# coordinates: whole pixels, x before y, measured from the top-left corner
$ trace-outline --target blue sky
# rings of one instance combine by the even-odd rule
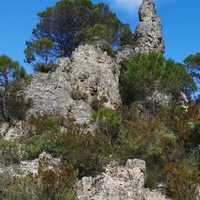
[[[154,0],[154,2],[163,27],[163,35],[165,42],[166,49],[165,50],[165,57],[174,59],[177,62],[181,62],[190,54],[195,54],[196,52],[200,52],[200,0]],[[58,0],[0,0],[0,42],[0,55],[5,54],[9,56],[14,60],[19,61],[21,65],[25,67],[28,73],[32,73],[32,67],[29,65],[24,63],[23,61],[25,57],[23,52],[26,47],[25,45],[25,41],[30,40],[32,30],[38,22],[37,13],[46,9],[46,7],[55,5]],[[119,19],[124,23],[129,23],[133,32],[138,24],[138,13],[137,11],[139,6],[142,2],[142,0],[92,0],[93,3],[103,2],[109,5],[112,11],[116,13]]]

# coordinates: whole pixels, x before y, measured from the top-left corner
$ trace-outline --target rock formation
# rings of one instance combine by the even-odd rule
[[[26,97],[33,99],[33,107],[29,110],[29,114],[34,114],[38,112],[46,112],[52,114],[71,115],[76,118],[76,122],[81,124],[89,122],[91,115],[91,105],[93,101],[104,99],[104,105],[114,108],[121,103],[119,92],[118,79],[119,67],[115,61],[98,47],[90,45],[85,45],[77,48],[72,54],[70,59],[65,58],[61,58],[57,60],[58,67],[55,72],[47,73],[38,73],[34,74],[31,84],[26,88],[25,93]]]
[[[130,47],[126,47],[122,51],[118,53],[115,59],[109,56],[105,51],[103,52],[100,47],[89,45],[79,46],[72,54],[70,58],[59,58],[57,61],[58,68],[53,72],[47,73],[39,73],[33,74],[32,82],[25,88],[24,93],[26,97],[33,99],[33,105],[27,114],[30,115],[38,113],[59,114],[64,116],[69,115],[74,117],[79,124],[89,123],[93,104],[99,101],[104,105],[115,109],[121,102],[119,91],[119,78],[120,68],[119,63],[124,58],[128,58],[135,52],[146,52],[154,50],[164,54],[164,42],[162,36],[162,28],[159,17],[157,16],[154,3],[150,0],[144,0],[139,10],[140,23],[136,29],[135,38],[137,42],[134,48]],[[93,177],[83,177],[77,184],[77,196],[79,200],[118,200],[122,199],[131,200],[167,200],[158,191],[154,192],[144,188],[146,165],[142,160],[135,159],[133,160],[128,160],[125,166],[108,166],[103,174]],[[25,133],[27,128],[25,122],[15,122],[15,126],[9,127],[6,123],[2,125],[0,133],[3,138],[9,140],[18,138]],[[37,173],[38,159],[31,162],[27,161],[21,162],[21,170],[25,173],[32,172]]]
[[[78,182],[77,187],[77,196],[78,200],[122,200],[120,199],[129,200],[166,200],[168,199],[157,190],[151,191],[144,188],[145,176],[146,168],[146,164],[143,160],[135,159],[129,159],[125,166],[119,166],[115,167],[107,166],[105,173],[102,174],[95,177],[84,177]]]
[[[136,29],[135,36],[136,46],[135,44],[134,50],[137,52],[148,52],[154,50],[158,52],[163,54],[165,49],[164,45],[164,41],[162,35],[162,28],[159,17],[158,16],[156,12],[155,5],[152,0],[143,0],[143,2],[139,9],[139,18],[140,22]]]

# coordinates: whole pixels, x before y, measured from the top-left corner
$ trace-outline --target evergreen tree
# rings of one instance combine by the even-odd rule
[[[96,40],[103,40],[107,42],[116,48],[120,45],[131,43],[132,39],[132,33],[130,29],[129,25],[123,23],[117,18],[115,14],[110,11],[108,6],[104,3],[94,4],[89,0],[61,0],[53,7],[49,7],[45,10],[38,13],[38,16],[40,21],[32,32],[32,41],[26,41],[27,48],[25,49],[26,61],[31,64],[39,58],[46,63],[57,58],[61,56],[69,57],[74,49],[82,43],[88,42],[92,42]]]
[[[19,79],[24,78],[26,74],[25,70],[22,66],[21,67],[17,61],[12,61],[12,59],[6,55],[1,55],[0,58],[0,105],[1,117],[6,121],[10,121],[10,120],[13,116],[17,117],[21,115],[21,111],[17,109],[19,109],[16,105],[17,98],[16,94],[17,88],[19,84]]]
[[[161,55],[156,52],[150,52],[148,53],[137,53],[133,58],[129,60],[127,67],[127,72],[126,77],[132,96],[132,100],[145,100],[146,96],[150,100],[154,101],[154,97],[157,93],[170,94],[176,94],[182,91],[188,95],[192,92],[196,90],[196,86],[191,76],[187,72],[184,66],[180,63],[176,63],[170,59],[167,60]]]

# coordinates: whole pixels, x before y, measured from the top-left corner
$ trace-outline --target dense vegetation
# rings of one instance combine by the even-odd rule
[[[45,156],[39,159],[38,175],[30,173],[23,176],[12,176],[11,171],[0,172],[0,199],[5,200],[21,199],[70,200],[76,199],[74,191],[74,184],[76,180],[84,176],[93,176],[102,172],[105,166],[114,160],[120,164],[124,164],[127,159],[135,158],[144,159],[147,164],[147,172],[146,187],[154,188],[160,183],[164,183],[163,187],[172,199],[177,200],[196,199],[200,172],[200,117],[199,112],[200,106],[199,101],[191,98],[192,93],[197,89],[195,80],[199,80],[199,68],[200,64],[199,53],[189,56],[185,59],[184,64],[176,63],[171,59],[167,60],[161,55],[155,52],[136,54],[128,60],[122,60],[121,65],[120,90],[123,103],[115,110],[102,106],[104,102],[103,98],[98,101],[93,101],[92,108],[91,123],[95,128],[93,135],[88,130],[88,125],[77,125],[72,116],[51,115],[47,113],[27,117],[26,121],[30,128],[28,134],[21,137],[19,141],[7,141],[0,138],[0,157],[1,167],[14,166],[24,159],[32,160],[37,158],[43,151],[49,154],[54,158],[59,158],[57,162],[51,164],[52,158]],[[112,57],[117,52],[110,47],[116,47],[132,43],[132,34],[128,25],[121,23],[105,4],[94,5],[88,0],[62,0],[55,5],[38,14],[40,20],[33,32],[33,41],[26,42],[27,46],[25,52],[28,63],[38,60],[35,66],[35,70],[45,72],[54,70],[56,66],[53,61],[60,56],[70,56],[73,50],[82,43],[92,43],[103,38],[107,43],[101,46],[108,51]],[[19,91],[31,81],[31,76],[26,76],[25,69],[6,55],[0,55],[0,100],[1,122],[23,119],[25,111],[31,106],[31,100],[25,102]],[[189,99],[188,110],[178,105],[178,98],[182,91]],[[161,94],[172,96],[167,105],[159,102],[156,95]],[[79,94],[74,94],[75,99]]]

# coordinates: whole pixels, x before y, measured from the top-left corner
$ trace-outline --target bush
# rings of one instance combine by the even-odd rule
[[[37,72],[42,72],[46,73],[55,71],[58,66],[56,65],[58,64],[56,64],[51,61],[49,63],[45,63],[41,62],[37,63],[34,67],[34,70]]]
[[[109,43],[105,43],[101,45],[101,47],[102,51],[106,51],[109,56],[114,57],[115,57],[115,56],[117,53],[117,51],[111,48],[110,44]]]
[[[25,85],[30,85],[32,81],[33,77],[33,75],[31,74],[27,74],[29,75],[26,75],[24,79]]]
[[[33,159],[38,158],[39,155],[44,151],[50,154],[55,157],[58,156],[59,156],[59,149],[61,148],[62,144],[61,137],[61,133],[55,132],[57,133],[51,133],[47,132],[40,135],[33,136],[29,138],[28,138],[24,141],[24,145],[23,149],[25,154],[24,156],[28,159]]]
[[[44,148],[43,147],[43,141],[41,136],[37,135],[38,136],[33,136],[25,140],[24,143],[23,149],[24,153],[24,157],[27,159],[34,159],[38,158],[39,154],[42,153]]]
[[[41,152],[45,151],[49,153],[53,155],[51,156],[57,156],[57,148],[59,147],[60,143],[60,138],[59,140],[60,134],[60,126],[64,123],[65,119],[64,117],[56,116],[48,116],[47,114],[41,115],[42,114],[38,114],[35,116],[31,116],[29,119],[29,123],[32,127],[33,125],[32,132],[32,133],[24,139],[24,143],[23,150],[25,151],[25,155],[24,156],[28,159],[34,159],[38,157]]]
[[[155,117],[157,116],[148,115],[145,113],[140,113],[135,116],[131,119],[125,121],[122,128],[121,128],[117,139],[114,145],[114,157],[123,163],[128,159],[136,158],[145,160],[147,164],[147,168],[150,174],[154,174],[153,180],[149,180],[146,182],[156,182],[158,183],[163,181],[163,177],[161,173],[161,170],[164,166],[166,162],[172,162],[176,160],[182,159],[185,155],[186,151],[185,151],[183,142],[174,131],[171,130],[170,127],[165,126],[165,122],[160,118]],[[153,183],[147,183],[151,185]]]
[[[3,200],[23,200],[21,199],[28,200],[26,199],[33,200],[41,199],[48,200],[75,200],[75,192],[73,189],[76,179],[76,174],[72,167],[61,166],[57,163],[51,164],[51,159],[47,157],[43,157],[39,159],[38,174],[34,174],[30,173],[25,176],[18,176],[10,177],[9,179],[5,179],[5,174],[0,174],[2,179],[5,181],[1,185],[1,196]]]
[[[187,200],[196,200],[199,195],[198,189],[200,178],[200,173],[198,169],[190,166],[186,162],[182,161],[175,164],[171,164],[171,163],[166,164],[164,170],[163,169],[163,174],[166,180],[166,188],[168,192],[168,193],[172,198],[174,200],[178,200],[182,199]]]
[[[2,139],[0,139],[0,162],[3,166],[7,166],[12,164],[19,163],[19,151],[17,143],[14,141],[9,141]]]
[[[78,170],[78,176],[80,177],[88,175],[93,175],[104,170],[104,166],[108,163],[110,159],[111,149],[109,142],[108,137],[100,133],[96,133],[95,136],[90,133],[86,133],[84,124],[82,126],[72,123],[68,124],[67,131],[63,132],[57,131],[57,123],[64,123],[63,119],[54,117],[48,117],[45,119],[41,116],[34,118],[32,118],[32,122],[36,128],[38,134],[31,137],[25,139],[24,143],[24,147],[25,157],[29,159],[34,159],[38,157],[40,153],[44,151],[50,154],[54,157],[61,157],[63,162],[74,167],[74,169]]]
[[[94,112],[92,113],[91,122],[96,124],[97,131],[101,131],[100,132],[105,134],[108,138],[111,146],[112,145],[113,145],[115,140],[117,139],[120,128],[121,122],[120,118],[119,118],[114,110],[110,108],[106,107],[101,107],[103,108],[99,108],[97,112]]]
[[[79,177],[88,176],[93,176],[103,171],[105,166],[109,163],[110,160],[111,150],[108,139],[105,135],[97,133],[95,136],[90,134],[90,133],[87,134],[75,132],[73,133],[68,132],[70,133],[66,133],[62,134],[62,145],[60,149],[60,153],[59,153],[64,163],[71,164],[74,168],[78,170],[78,175]]]
[[[64,120],[63,118],[62,120],[60,116],[53,116],[46,114],[41,115],[43,114],[38,113],[38,114],[29,118],[29,124],[34,127],[33,128],[34,132],[33,135],[37,135],[41,134],[45,132],[53,133],[61,131],[60,130],[60,126],[62,122]]]

